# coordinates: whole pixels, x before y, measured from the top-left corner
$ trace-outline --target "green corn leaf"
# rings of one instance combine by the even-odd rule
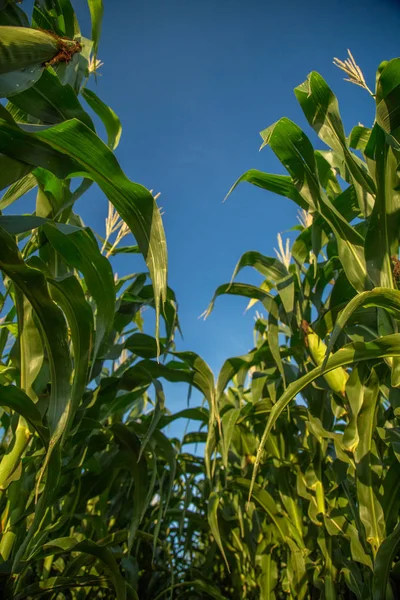
[[[284,370],[281,353],[279,345],[279,305],[278,303],[280,299],[279,298],[271,300],[268,318],[268,330],[267,332],[269,348],[283,380],[284,387],[286,387],[286,383]]]
[[[43,64],[34,65],[0,75],[0,98],[11,98],[18,94],[30,89],[41,77],[44,71]]]
[[[400,464],[396,461],[391,464],[383,480],[383,491],[381,500],[383,512],[384,512],[385,518],[386,531],[391,532],[396,525],[400,507]]]
[[[241,410],[237,408],[233,408],[224,413],[221,419],[222,431],[223,436],[222,439],[222,457],[225,468],[228,468],[228,454],[237,421],[240,415]]]
[[[165,237],[160,213],[152,194],[142,186],[129,181],[122,172],[115,158],[105,144],[81,122],[74,119],[33,134],[27,133],[0,120],[0,151],[6,151],[8,155],[18,156],[35,165],[46,168],[62,178],[71,175],[76,175],[84,170],[90,178],[96,181],[128,225],[135,237],[148,265],[153,283],[156,314],[156,340],[159,336],[159,320],[161,303],[166,299],[167,258]]]
[[[281,175],[268,174],[254,169],[251,169],[243,174],[235,183],[227,194],[226,199],[241,182],[247,182],[277,194],[288,198],[294,201],[301,208],[307,210],[309,205],[298,192],[290,177]]]
[[[146,432],[146,433],[141,441],[141,446],[138,459],[139,461],[148,443],[151,439],[158,424],[164,412],[165,408],[165,397],[162,385],[159,381],[155,380],[154,379],[153,384],[156,394],[156,401],[151,421]]]
[[[337,319],[328,344],[323,366],[324,367],[328,359],[334,345],[340,334],[353,314],[360,308],[379,307],[385,310],[396,318],[400,318],[400,291],[380,287],[373,290],[361,293],[355,296],[340,313]]]
[[[96,303],[97,311],[95,320],[96,326],[96,336],[94,348],[94,355],[96,356],[103,341],[111,331],[113,323],[115,306],[115,298],[113,274],[109,261],[102,255],[90,229],[75,229],[60,224],[56,225],[49,223],[43,226],[43,230],[51,245],[63,258],[67,263],[82,272],[89,291]]]
[[[268,343],[267,343],[257,349],[253,350],[246,355],[230,358],[225,361],[219,373],[216,388],[217,394],[217,398],[220,398],[223,393],[225,388],[231,379],[242,369],[249,370],[253,365],[257,365],[261,361],[266,362],[268,367],[273,366],[275,364],[273,355]],[[295,352],[291,349],[280,349],[281,358],[289,357]]]
[[[306,565],[303,552],[298,547],[294,541],[289,536],[286,540],[289,547],[288,558],[290,562],[290,570],[292,577],[292,588],[296,598],[302,599],[306,598],[309,591],[308,580],[306,570]]]
[[[12,101],[15,106],[46,124],[55,124],[60,123],[69,119],[77,118],[94,131],[94,126],[90,117],[83,109],[72,87],[67,84],[63,86],[54,70],[49,68],[45,70],[37,83],[21,93],[12,97]]]
[[[108,145],[113,151],[117,148],[121,136],[122,130],[121,122],[115,112],[108,106],[91,90],[86,88],[82,90],[82,94],[85,100],[102,121],[106,129],[108,140]]]
[[[375,285],[390,288],[395,288],[392,273],[391,256],[398,257],[399,235],[400,196],[399,187],[400,180],[397,174],[398,160],[393,151],[386,143],[384,132],[376,125],[375,145],[375,161],[376,165],[375,174],[377,188],[375,204],[370,218],[365,243],[365,255],[368,272]]]
[[[39,556],[44,556],[48,554],[55,554],[69,552],[80,552],[91,555],[98,559],[107,567],[115,592],[117,600],[126,600],[126,588],[124,580],[120,572],[112,551],[108,548],[95,543],[90,540],[86,540],[80,541],[73,537],[57,538],[44,545],[41,550]]]
[[[65,320],[63,314],[50,297],[45,278],[39,270],[30,267],[24,263],[14,241],[5,230],[0,227],[1,250],[0,255],[0,267],[15,284],[29,301],[40,324],[49,358],[52,381],[52,391],[47,418],[52,437],[53,446],[61,435],[64,429],[70,408],[71,392],[70,380],[71,372],[71,365]]]
[[[400,525],[399,523],[390,534],[383,542],[379,549],[375,559],[373,580],[372,587],[372,596],[373,600],[387,600],[387,589],[390,585],[389,581],[389,577],[393,562],[397,553],[400,541]]]
[[[375,189],[374,182],[365,169],[363,169],[358,158],[352,154],[348,147],[343,125],[339,111],[337,99],[324,80],[318,73],[312,71],[304,83],[295,88],[295,94],[309,123],[315,130],[320,138],[336,152],[342,156],[351,175],[352,181],[356,188],[360,209],[364,214],[368,214],[367,204],[365,198],[365,193],[374,195]]]
[[[211,584],[210,582],[198,579],[197,579],[192,582],[193,587],[197,590],[203,593],[205,593],[210,597],[215,599],[213,600],[228,600],[227,597],[220,593],[217,587]]]
[[[196,372],[191,370],[188,366],[183,363],[176,361],[171,361],[165,365],[151,360],[144,359],[128,369],[122,375],[120,384],[123,389],[131,389],[145,383],[151,383],[153,379],[164,378],[168,381],[173,382],[180,382],[187,383],[194,386],[207,397],[209,390],[208,382],[206,382],[206,387],[204,387],[204,377]]]
[[[71,331],[71,335],[74,353],[74,374],[71,398],[71,417],[75,414],[83,395],[88,381],[89,369],[93,343],[94,331],[93,315],[92,310],[86,300],[81,285],[75,276],[71,275],[58,280],[51,279],[49,280],[51,296],[64,312]]]
[[[400,149],[399,138],[400,140],[399,131],[400,123],[398,106],[400,95],[400,59],[396,58],[386,63],[380,73],[378,70],[378,77],[376,93],[376,122],[384,131],[392,137],[388,139],[395,149]]]
[[[6,1],[8,0],[2,0],[2,5],[0,2],[0,25],[10,26],[14,26],[29,27],[29,21],[26,15],[20,7],[15,4],[17,3]]]
[[[213,310],[216,298],[224,294],[237,295],[258,300],[260,300],[269,312],[270,303],[272,295],[258,287],[241,283],[230,283],[228,284],[224,284],[218,287],[208,307],[201,316],[208,317]]]
[[[357,428],[360,433],[359,442],[354,453],[356,465],[357,483],[356,481],[359,506],[360,518],[365,528],[367,540],[370,544],[375,555],[385,536],[384,527],[384,515],[377,491],[379,487],[379,480],[374,470],[374,465],[380,461],[373,440],[373,435],[376,424],[376,407],[379,397],[379,380],[373,368],[369,375],[368,379],[364,378],[363,385],[363,401],[357,419]]]
[[[23,176],[13,183],[3,195],[0,200],[0,210],[3,210],[9,206],[14,202],[24,195],[37,186],[37,181],[33,173],[29,173]]]
[[[207,513],[208,517],[208,521],[210,526],[211,532],[220,550],[226,564],[228,570],[230,573],[230,568],[225,552],[219,528],[218,519],[218,509],[220,502],[220,495],[216,492],[212,492],[209,497],[208,502],[208,509]]]
[[[214,382],[214,376],[210,368],[204,360],[194,352],[186,351],[184,352],[174,352],[173,354],[188,365],[193,373],[193,385],[195,385],[203,392],[211,407],[213,407],[215,391]]]
[[[285,266],[278,260],[274,258],[265,256],[258,252],[254,251],[248,251],[243,254],[239,260],[235,268],[231,280],[232,284],[238,273],[245,267],[253,267],[265,277],[273,281],[279,281],[288,275],[288,272]]]
[[[289,535],[288,519],[283,517],[280,513],[274,499],[267,491],[257,484],[254,483],[252,495],[256,503],[266,512],[278,531],[280,537],[284,542]],[[234,480],[233,484],[246,492],[250,491],[250,480],[242,478],[238,478]]]
[[[24,590],[15,595],[15,600],[23,600],[27,598],[39,597],[51,593],[55,593],[76,588],[103,588],[108,590],[110,586],[110,581],[108,578],[94,575],[79,575],[81,576],[69,577],[57,576],[49,578],[27,586]]]
[[[164,514],[166,514],[172,496],[175,479],[177,468],[177,459],[176,452],[171,442],[162,432],[157,429],[156,428],[153,432],[152,436],[159,450],[160,450],[168,464],[170,472],[170,479],[167,490],[167,494],[165,500]],[[160,421],[157,422],[160,424]]]
[[[363,126],[358,125],[353,128],[350,133],[348,142],[350,147],[357,150],[364,151],[367,145],[371,135],[372,130]]]
[[[135,482],[135,488],[133,493],[134,509],[133,517],[130,525],[128,539],[128,546],[131,548],[139,525],[143,517],[148,502],[148,498],[152,493],[152,485],[149,485],[149,477],[146,462],[144,457],[139,458],[141,449],[141,445],[139,440],[135,433],[126,426],[119,423],[112,425],[112,430],[118,441],[121,447],[127,454],[117,455],[116,460],[116,464],[127,469],[131,472]]]
[[[37,3],[33,6],[32,24],[37,28],[56,32],[60,35],[71,37],[80,36],[80,31],[70,0],[52,0],[51,4],[44,6]]]
[[[4,189],[18,181],[25,176],[30,173],[33,169],[32,165],[30,165],[21,161],[13,159],[3,154],[0,154],[0,189]]]
[[[157,347],[157,343],[154,337],[148,335],[143,333],[134,333],[125,340],[124,344],[124,348],[131,351],[134,354],[138,356],[143,358],[148,359],[156,358],[158,350]],[[165,350],[162,344],[160,342],[160,351],[162,355]]]
[[[5,216],[1,215],[0,218],[0,226],[5,229],[8,233],[12,235],[16,235],[27,232],[31,231],[38,228],[46,223],[46,219],[39,217],[27,215],[15,215]]]
[[[44,425],[39,411],[31,399],[26,394],[23,390],[13,385],[0,385],[1,405],[10,407],[13,410],[22,416],[37,432],[45,446],[47,446],[49,442],[49,431]]]
[[[350,282],[357,291],[363,291],[370,286],[364,258],[364,242],[362,236],[347,222],[322,191],[319,181],[314,152],[310,141],[301,129],[287,118],[283,118],[267,129],[261,132],[261,136],[264,141],[261,147],[269,145],[289,172],[297,189],[313,211],[318,211],[328,224],[334,233],[338,244],[339,254],[343,267]]]
[[[93,47],[94,56],[94,60],[96,60],[101,33],[103,14],[103,4],[102,0],[88,0],[88,3],[90,11],[92,26],[92,31],[91,36],[94,44]]]
[[[400,356],[400,336],[396,334],[385,336],[367,343],[359,342],[352,343],[345,346],[329,358],[325,366],[320,365],[309,372],[289,385],[286,390],[272,408],[258,449],[253,471],[252,482],[250,489],[251,493],[260,462],[265,443],[271,431],[280,415],[293,398],[294,398],[310,383],[314,381],[322,375],[339,367],[343,367],[356,361],[372,360],[389,357]]]
[[[177,412],[172,415],[164,415],[161,419],[159,425],[160,429],[168,425],[172,422],[178,419],[183,418],[202,422],[207,423],[209,419],[208,411],[203,408],[187,408]]]

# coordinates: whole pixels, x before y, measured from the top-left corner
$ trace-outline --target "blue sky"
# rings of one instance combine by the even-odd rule
[[[370,126],[374,115],[373,101],[364,90],[343,81],[343,74],[332,63],[332,57],[345,58],[348,47],[362,68],[370,87],[374,86],[375,71],[380,61],[399,56],[400,3],[388,0],[338,0],[328,4],[317,0],[274,2],[245,0],[106,0],[102,38],[99,55],[103,63],[96,91],[121,117],[123,132],[117,155],[129,178],[160,192],[169,253],[169,282],[177,294],[184,337],[178,347],[199,352],[216,373],[227,357],[246,353],[252,346],[253,310],[244,316],[247,300],[228,296],[220,297],[208,321],[198,320],[217,286],[229,280],[237,260],[246,250],[257,250],[273,256],[277,233],[286,231],[296,223],[296,208],[290,201],[243,183],[225,204],[222,200],[236,178],[250,167],[270,172],[284,172],[268,147],[259,153],[260,131],[284,115],[298,122],[318,145],[323,147],[310,130],[294,97],[293,88],[304,80],[311,69],[320,72],[338,96],[342,115],[347,131],[359,122]],[[86,222],[101,232],[107,208],[106,199],[94,187],[78,206]],[[174,411],[183,407],[185,392],[180,386],[167,387],[167,403]],[[120,273],[141,270],[140,259],[123,257],[116,266]],[[249,270],[244,270],[238,279],[255,283],[262,280]],[[88,24],[85,2],[81,1],[83,30]]]
[[[304,80],[311,70],[318,70],[337,94],[347,131],[360,121],[366,126],[372,123],[374,112],[373,101],[365,91],[343,81],[343,73],[332,65],[332,57],[345,58],[347,48],[351,49],[370,86],[374,86],[375,71],[379,61],[399,56],[400,3],[390,0],[336,0],[328,3],[316,0],[271,2],[257,0],[104,0],[105,12],[99,56],[104,63],[97,82],[90,85],[117,113],[122,120],[123,132],[117,156],[129,178],[160,192],[169,253],[169,283],[177,293],[184,338],[177,346],[200,353],[216,373],[226,357],[246,353],[252,346],[253,311],[243,316],[247,300],[227,296],[220,298],[207,322],[197,319],[207,306],[216,287],[229,280],[237,260],[246,250],[257,250],[273,256],[277,233],[286,231],[296,223],[296,207],[289,201],[243,183],[224,205],[222,200],[236,178],[251,167],[270,172],[283,172],[269,148],[259,153],[259,131],[285,115],[301,125],[318,146],[323,147],[311,133],[293,94],[293,88]],[[108,202],[94,185],[77,207],[87,224],[103,233]],[[119,274],[143,270],[143,264],[138,257],[123,257],[115,265]],[[168,387],[168,405],[174,409],[183,408],[185,392],[179,387]],[[86,0],[75,0],[83,33],[90,36]],[[253,282],[261,281],[257,275],[245,269],[238,280]]]

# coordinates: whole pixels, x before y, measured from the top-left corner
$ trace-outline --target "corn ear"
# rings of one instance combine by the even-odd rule
[[[20,70],[33,65],[44,65],[48,62],[54,60],[60,53],[63,54],[62,60],[65,60],[81,49],[80,44],[76,41],[60,38],[54,34],[39,30],[24,27],[0,26],[0,74],[5,74]]]
[[[304,320],[303,325],[303,329],[305,336],[307,346],[311,357],[314,363],[319,366],[323,363],[326,353],[327,347],[323,341],[311,328]],[[340,367],[323,375],[326,382],[333,391],[344,396],[346,383],[348,378],[348,375],[344,369]]]

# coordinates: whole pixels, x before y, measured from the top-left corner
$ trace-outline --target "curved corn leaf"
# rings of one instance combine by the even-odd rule
[[[125,461],[123,456],[117,455],[117,464],[121,467],[128,469],[132,474],[135,483],[133,495],[134,507],[134,512],[129,529],[128,542],[129,549],[131,549],[139,525],[143,517],[147,504],[152,493],[152,485],[149,486],[149,480],[146,462],[143,456],[140,458],[141,449],[139,441],[136,435],[127,427],[121,424],[117,423],[112,426],[113,432],[122,447],[126,452]]]
[[[375,288],[371,291],[364,292],[357,295],[347,304],[339,315],[337,319],[329,340],[325,357],[322,365],[324,368],[335,343],[338,337],[355,311],[362,307],[366,308],[371,307],[379,307],[385,310],[396,318],[400,318],[400,291],[381,287]]]
[[[257,453],[256,461],[254,466],[251,485],[249,495],[251,495],[252,490],[266,440],[280,415],[293,398],[294,398],[309,384],[324,374],[338,368],[360,361],[371,360],[389,357],[400,356],[400,334],[392,334],[366,343],[360,342],[351,343],[343,347],[329,358],[325,366],[318,366],[296,381],[290,384],[271,410]]]
[[[70,408],[71,394],[70,377],[72,371],[68,345],[65,319],[62,313],[52,300],[49,294],[45,278],[39,270],[30,267],[24,263],[14,241],[4,229],[0,227],[1,248],[0,253],[0,267],[21,291],[31,304],[40,324],[49,358],[51,373],[52,387],[50,403],[47,417],[52,438],[52,445],[54,445],[64,431]]]
[[[222,458],[225,468],[228,468],[228,454],[237,421],[240,415],[241,411],[239,408],[232,408],[224,413],[221,419],[222,433]]]
[[[97,52],[101,34],[103,14],[103,4],[102,0],[88,0],[88,3],[91,17],[92,29],[91,38],[92,36],[93,44],[94,59],[96,62]]]
[[[109,261],[102,255],[90,229],[76,229],[60,224],[47,223],[43,227],[43,231],[51,245],[64,259],[67,263],[82,272],[88,289],[96,303],[97,311],[95,319],[96,327],[96,336],[94,348],[94,355],[96,356],[103,341],[111,331],[113,323],[115,306],[115,297],[113,273]]]
[[[213,406],[215,392],[214,383],[214,377],[210,368],[204,360],[200,356],[193,352],[187,351],[182,352],[173,352],[173,355],[177,357],[189,366],[193,375],[193,385],[200,389],[207,399],[211,407]]]
[[[395,155],[393,149],[386,144],[385,134],[378,125],[375,125],[375,176],[377,188],[375,203],[369,221],[365,244],[365,254],[368,272],[375,285],[390,288],[395,287],[392,274],[391,257],[398,255],[399,237],[400,194],[399,189],[400,180],[397,174],[398,159]]]
[[[27,586],[24,590],[15,595],[15,600],[23,600],[26,598],[31,598],[41,596],[50,593],[55,593],[76,588],[88,588],[92,587],[109,589],[110,585],[110,581],[108,578],[94,575],[79,575],[81,576],[69,577],[57,576],[49,578]]]
[[[0,119],[0,150],[11,156],[17,156],[32,164],[46,168],[62,178],[84,172],[98,184],[113,204],[134,235],[149,268],[153,283],[156,314],[156,340],[159,336],[159,321],[161,304],[167,297],[167,256],[165,236],[160,213],[152,194],[142,186],[127,179],[109,148],[89,129],[81,122],[74,119],[33,134],[27,133]]]
[[[275,258],[265,256],[258,252],[254,251],[248,251],[243,254],[239,260],[234,270],[231,280],[232,284],[240,270],[249,266],[254,268],[264,276],[272,281],[279,281],[288,275],[288,272],[286,268],[280,261]]]
[[[208,307],[201,316],[204,316],[205,320],[210,315],[214,307],[216,298],[224,294],[233,295],[237,295],[258,300],[262,302],[266,309],[269,311],[271,299],[274,297],[267,292],[255,286],[241,283],[231,283],[227,284],[224,284],[218,287]]]
[[[0,98],[11,98],[22,92],[29,89],[39,81],[44,71],[44,66],[40,64],[38,65],[33,65],[14,71],[0,75]]]
[[[280,347],[279,346],[279,307],[278,303],[279,297],[276,299],[272,299],[270,303],[270,308],[268,318],[268,330],[267,332],[269,348],[281,375],[284,386],[286,388],[286,382]]]
[[[400,122],[398,112],[398,106],[400,95],[400,58],[395,58],[384,65],[378,76],[376,95],[376,122],[384,131],[392,136],[390,141],[394,148],[399,149],[399,141],[400,137],[399,133]]]
[[[134,354],[140,357],[147,359],[157,358],[157,343],[154,337],[143,333],[134,333],[126,339],[123,345],[126,349],[131,351]],[[160,350],[163,355],[164,352],[164,348],[162,344],[160,344]]]
[[[16,235],[30,231],[37,228],[46,223],[46,219],[39,217],[28,215],[15,215],[5,216],[1,215],[0,218],[0,226],[5,229],[8,233],[12,235]]]
[[[10,186],[6,192],[5,192],[0,200],[0,210],[3,210],[21,197],[26,193],[33,189],[37,186],[37,182],[36,178],[33,173],[29,173],[23,176]]]
[[[70,329],[74,353],[74,375],[71,396],[71,415],[74,415],[80,403],[88,381],[89,367],[93,342],[94,333],[93,314],[91,308],[87,302],[81,286],[75,276],[71,275],[58,280],[50,279],[49,282],[51,295],[56,303],[61,307],[66,317]]]
[[[212,492],[209,497],[208,502],[208,507],[207,512],[208,520],[212,534],[220,550],[226,564],[229,573],[230,572],[230,568],[224,549],[219,528],[218,521],[218,509],[220,501],[220,495],[216,492]]]
[[[117,148],[121,136],[122,130],[121,122],[115,112],[111,108],[101,101],[101,99],[91,90],[86,88],[82,90],[82,95],[92,109],[102,121],[106,129],[108,140],[108,145],[113,151]]]
[[[400,524],[398,524],[392,532],[383,542],[379,549],[375,559],[373,580],[372,587],[372,596],[373,600],[387,600],[387,587],[390,586],[389,577],[393,562],[397,553],[400,541]]]
[[[43,425],[41,414],[31,399],[26,394],[23,390],[13,385],[4,385],[0,384],[0,388],[1,406],[7,406],[26,419],[37,432],[41,439],[44,446],[47,446],[49,442],[49,430]]]
[[[0,5],[0,25],[13,26],[29,27],[29,21],[26,15],[21,8],[14,3],[7,0],[1,0]]]
[[[370,286],[364,258],[364,241],[361,235],[348,223],[325,195],[320,186],[313,148],[310,141],[301,129],[294,123],[286,118],[282,118],[278,122],[261,132],[261,136],[264,141],[261,148],[269,144],[276,155],[289,172],[298,191],[309,205],[312,211],[318,211],[334,232],[338,246],[339,254],[343,267],[350,282],[357,291],[363,291]]]
[[[308,209],[309,207],[308,203],[304,200],[297,190],[290,177],[281,175],[268,174],[255,169],[251,169],[243,174],[234,184],[229,191],[226,198],[232,193],[239,183],[243,182],[247,182],[277,194],[291,199],[303,209]]]
[[[356,480],[360,518],[364,526],[367,540],[370,544],[375,555],[385,536],[384,515],[377,490],[379,489],[379,479],[374,471],[374,466],[379,458],[373,442],[373,435],[376,424],[376,407],[379,397],[379,380],[373,368],[368,377],[362,381],[362,392],[363,400],[357,418],[357,428],[360,433],[359,442],[354,452],[356,466],[357,482]]]
[[[368,214],[368,202],[365,194],[375,194],[375,185],[373,180],[356,156],[352,154],[348,147],[343,125],[339,111],[337,99],[322,77],[316,72],[311,72],[304,83],[295,88],[295,94],[308,121],[323,141],[342,157],[351,176],[352,182],[355,186],[359,203],[360,210],[366,215]]]
[[[33,170],[33,166],[18,160],[15,160],[3,154],[0,154],[0,189],[3,189],[17,182],[22,178],[28,174]]]
[[[288,519],[283,517],[282,516],[272,496],[264,489],[256,483],[252,486],[250,480],[242,478],[237,478],[232,483],[247,492],[251,491],[255,502],[267,513],[269,517],[276,527],[278,533],[282,540],[282,541],[286,541],[286,539],[290,534],[288,526]]]
[[[49,68],[45,70],[37,83],[21,93],[17,95],[13,96],[13,104],[23,111],[46,124],[53,124],[60,123],[69,119],[77,118],[94,131],[94,126],[90,117],[83,109],[72,87],[69,84],[63,85],[53,70]]]
[[[117,600],[126,600],[126,588],[124,580],[121,574],[112,552],[109,548],[95,543],[90,540],[80,541],[73,537],[57,538],[42,546],[39,556],[45,556],[49,554],[55,555],[67,552],[80,552],[91,555],[101,561],[107,568],[109,572],[111,581],[114,588]]]

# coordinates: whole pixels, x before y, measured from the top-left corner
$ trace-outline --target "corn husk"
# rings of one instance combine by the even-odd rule
[[[307,346],[311,357],[314,363],[318,366],[322,364],[326,355],[327,347],[321,338],[313,331],[309,325],[305,326],[305,334]],[[340,367],[322,375],[326,382],[333,391],[344,396],[348,375],[345,370],[341,367]]]
[[[73,53],[77,51],[77,41],[58,38],[56,35],[40,30],[22,27],[0,26],[0,74],[5,74],[20,70],[35,65],[43,65],[51,60],[64,48],[68,51]]]

